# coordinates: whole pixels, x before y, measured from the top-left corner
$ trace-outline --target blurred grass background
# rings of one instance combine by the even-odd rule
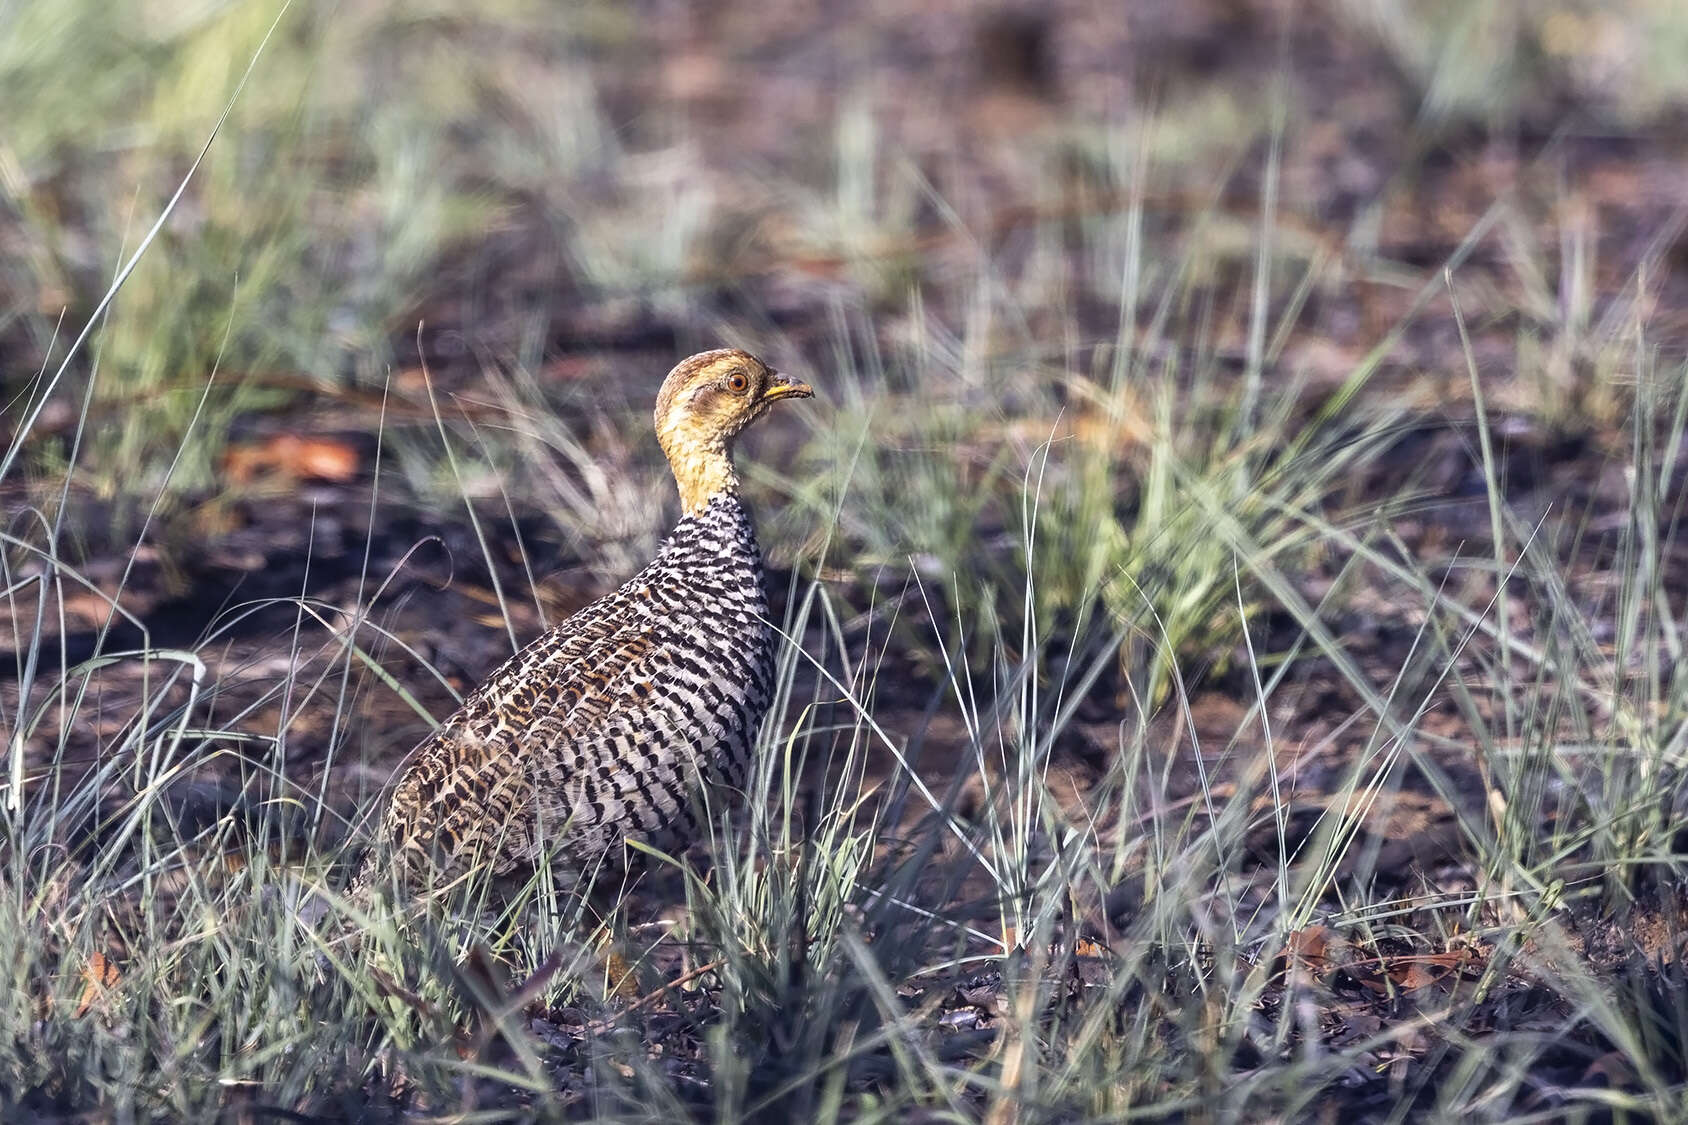
[[[538,368],[560,348],[674,334],[702,340],[728,320],[827,323],[829,306],[892,312],[876,342],[896,342],[911,287],[936,282],[923,307],[957,311],[975,300],[980,265],[1029,319],[1085,301],[1118,306],[1122,225],[1109,211],[1137,183],[1162,226],[1205,217],[1198,271],[1253,266],[1259,224],[1208,210],[1203,191],[1267,141],[1280,151],[1274,274],[1336,247],[1374,251],[1380,223],[1431,221],[1429,210],[1391,197],[1412,191],[1440,139],[1483,132],[1494,146],[1547,133],[1611,132],[1667,119],[1683,98],[1684,22],[1674,4],[1472,4],[1196,5],[1182,13],[1076,4],[1050,12],[970,6],[856,13],[802,4],[767,22],[732,7],[653,13],[622,5],[534,6],[501,0],[470,12],[396,3],[293,4],[207,161],[100,332],[99,418],[126,421],[86,455],[90,479],[111,494],[158,478],[220,356],[224,373],[201,439],[184,448],[174,487],[207,490],[229,420],[309,392],[380,386],[391,369],[415,364],[418,324],[435,364],[492,358]],[[1,321],[13,380],[48,361],[57,326],[86,316],[204,141],[277,13],[253,4],[105,4],[11,4],[0,71],[10,121],[0,158],[7,221]],[[1166,258],[1158,241],[1134,296],[1144,308],[1164,295]],[[979,359],[1028,341],[1025,325],[999,324]],[[1221,194],[1258,208],[1254,168],[1222,183]],[[1037,344],[1055,362],[1063,341],[1038,325]],[[1086,245],[1069,255],[1057,235],[1075,224]],[[995,255],[1009,235],[1034,244]]]

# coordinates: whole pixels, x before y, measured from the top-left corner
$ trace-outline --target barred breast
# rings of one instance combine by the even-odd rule
[[[620,864],[630,838],[670,852],[695,840],[701,788],[742,787],[773,689],[774,638],[768,620],[762,560],[749,514],[735,492],[722,492],[679,522],[655,559],[627,583],[548,631],[501,666],[415,752],[392,796],[373,853],[355,884],[362,889],[391,880],[410,888],[446,885],[479,868],[506,877],[549,856],[576,872]],[[382,853],[395,861],[390,871],[379,866]]]

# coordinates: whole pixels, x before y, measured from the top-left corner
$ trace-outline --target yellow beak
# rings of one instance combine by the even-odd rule
[[[761,401],[766,402],[787,398],[806,398],[813,397],[813,390],[808,384],[796,381],[778,372],[771,372],[769,382],[761,397]]]

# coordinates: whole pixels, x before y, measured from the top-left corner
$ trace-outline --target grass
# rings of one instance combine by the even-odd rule
[[[626,135],[685,137],[682,121],[614,125],[590,73],[546,62],[582,45],[617,59],[640,41],[616,10],[588,6],[565,28],[514,1],[465,17],[370,4],[291,10],[260,55],[274,12],[233,4],[174,20],[130,10],[110,30],[92,5],[25,5],[0,49],[0,91],[27,108],[0,147],[0,190],[25,252],[7,257],[4,331],[41,355],[37,379],[15,403],[0,578],[15,669],[0,715],[8,735],[0,872],[0,1112],[119,1120],[426,1115],[452,1119],[979,1120],[1554,1118],[1673,1120],[1684,1112],[1688,1027],[1678,948],[1685,718],[1679,529],[1684,367],[1653,298],[1668,231],[1615,283],[1598,226],[1551,192],[1552,240],[1528,190],[1490,201],[1427,267],[1389,259],[1359,218],[1346,246],[1301,235],[1280,200],[1295,172],[1295,103],[1245,113],[1224,93],[1125,128],[1066,122],[1025,175],[1055,204],[995,228],[921,170],[866,92],[840,112],[813,174],[762,168],[744,211],[682,139],[635,152]],[[578,558],[577,588],[603,590],[650,555],[669,487],[644,438],[644,392],[609,348],[579,347],[559,369],[551,300],[565,289],[613,327],[627,302],[676,338],[750,343],[824,390],[825,400],[745,460],[772,557],[789,572],[777,699],[746,796],[712,806],[709,858],[648,856],[643,880],[586,894],[547,869],[503,912],[476,886],[413,917],[336,898],[398,737],[448,704],[468,674],[414,622],[478,583],[495,652],[559,616],[543,591],[548,561]],[[183,643],[157,641],[136,602],[160,557],[190,575],[219,512],[284,501],[222,468],[245,428],[315,419],[372,437],[356,498],[372,525],[425,512],[456,542],[450,591],[407,586],[429,543],[384,556],[371,535],[338,587],[230,601]],[[1485,87],[1426,21],[1392,15],[1381,40],[1421,74],[1425,111],[1517,115],[1517,67]],[[1247,208],[1225,189],[1169,208],[1227,145],[1188,121],[1223,121],[1263,154]],[[1323,377],[1304,325],[1352,291],[1384,310]],[[800,317],[772,316],[751,267],[772,248],[825,279]],[[1585,443],[1558,492],[1524,483],[1535,432]],[[1388,824],[1431,808],[1442,817],[1437,854],[1401,858]],[[346,508],[326,501],[297,554],[322,568]],[[1525,21],[1510,40],[1553,82],[1554,28]],[[597,952],[610,934],[635,953],[633,1001]],[[173,210],[166,205],[225,104],[231,113]],[[526,267],[538,299],[511,302],[492,276]],[[370,72],[430,79],[361,100]],[[414,323],[455,297],[463,305],[443,336]],[[320,931],[298,916],[313,894],[330,904]]]

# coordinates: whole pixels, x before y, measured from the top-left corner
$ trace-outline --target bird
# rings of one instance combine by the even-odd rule
[[[669,371],[656,398],[652,420],[679,492],[681,516],[651,562],[617,589],[586,606],[521,649],[495,670],[413,752],[398,774],[374,844],[351,888],[363,900],[377,889],[436,894],[482,871],[507,881],[550,859],[552,870],[583,877],[622,863],[633,841],[664,851],[683,849],[699,836],[699,794],[742,788],[773,692],[776,634],[769,620],[763,558],[733,462],[734,439],[778,402],[812,397],[814,390],[741,349],[723,348],[692,355]]]

